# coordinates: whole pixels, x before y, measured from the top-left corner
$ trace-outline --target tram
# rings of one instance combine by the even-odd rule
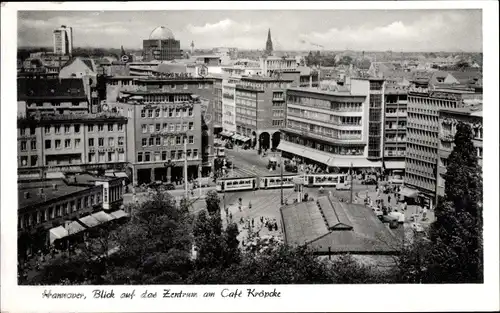
[[[226,192],[250,190],[253,190],[257,188],[257,177],[248,177],[244,178],[228,178],[218,179],[216,187],[217,192]]]
[[[259,185],[260,189],[277,188],[283,187],[284,188],[293,188],[294,184],[293,179],[298,176],[296,175],[285,175],[287,176],[283,176],[283,183],[281,183],[281,176],[272,176],[260,177],[260,183]]]
[[[304,185],[308,187],[336,187],[337,185],[342,186],[349,183],[348,174],[302,174],[298,175],[283,175],[283,185],[281,182],[281,175],[273,176],[250,177],[230,178],[223,178],[218,180],[216,188],[217,192],[230,192],[250,190],[260,189],[285,188],[292,188],[295,186],[294,179],[298,178],[303,181]]]

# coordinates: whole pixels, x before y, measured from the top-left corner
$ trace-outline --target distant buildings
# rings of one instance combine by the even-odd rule
[[[276,72],[296,71],[298,66],[295,57],[280,57],[266,56],[261,58],[260,59],[260,66],[262,70],[263,75],[268,76],[273,76]]]
[[[73,35],[72,28],[62,25],[61,27],[54,30],[53,33],[53,48],[54,54],[61,55],[72,55],[73,45]]]
[[[407,142],[407,133],[406,129],[407,125],[407,114],[408,92],[407,88],[395,85],[386,85],[385,93],[384,118],[384,168],[387,174],[391,176],[396,173],[403,174],[405,167],[405,154]]]
[[[171,30],[163,26],[159,26],[152,31],[148,39],[143,40],[143,51],[144,61],[160,60],[160,61],[177,59],[181,59],[183,54],[182,50],[180,48],[180,41],[175,39],[174,35]]]

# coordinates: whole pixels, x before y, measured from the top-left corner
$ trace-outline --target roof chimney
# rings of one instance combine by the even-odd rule
[[[25,199],[29,199],[30,197],[30,193],[28,192],[24,192],[24,197]]]
[[[53,190],[57,190],[58,187],[57,184],[53,183],[55,184],[52,184],[52,186]]]

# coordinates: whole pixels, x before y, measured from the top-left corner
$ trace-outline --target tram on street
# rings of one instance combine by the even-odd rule
[[[305,177],[305,183],[306,185],[311,187],[324,186],[329,186],[334,187],[338,185],[336,184],[344,184],[348,179],[348,174],[306,174]]]
[[[228,178],[218,179],[216,187],[217,192],[228,192],[237,191],[252,190],[257,188],[257,177],[247,177],[243,178]]]
[[[284,188],[292,188],[294,187],[294,183],[293,179],[298,176],[296,175],[286,175],[288,176],[283,176],[283,185],[281,182],[281,176],[272,176],[260,177],[260,182],[259,186],[261,189],[276,188],[280,188],[281,186]]]

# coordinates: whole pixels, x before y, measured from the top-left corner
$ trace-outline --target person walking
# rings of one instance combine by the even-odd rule
[[[251,223],[252,227],[254,227],[254,218],[252,218]]]
[[[391,197],[389,194],[388,196],[388,203],[389,205],[391,201]]]

